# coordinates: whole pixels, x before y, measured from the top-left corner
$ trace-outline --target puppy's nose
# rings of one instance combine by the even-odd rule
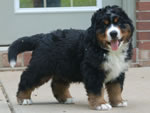
[[[118,35],[117,31],[112,31],[111,30],[110,35],[112,38],[113,39],[117,39],[117,35]]]

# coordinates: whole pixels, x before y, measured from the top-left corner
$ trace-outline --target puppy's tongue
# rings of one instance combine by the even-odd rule
[[[119,41],[117,40],[114,41],[113,39],[111,42],[111,47],[113,51],[116,51],[118,49],[119,45]]]

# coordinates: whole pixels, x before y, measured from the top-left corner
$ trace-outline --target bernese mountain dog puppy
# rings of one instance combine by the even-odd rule
[[[10,45],[8,53],[8,57],[11,67],[14,67],[16,63],[17,55],[22,52],[27,51],[32,51],[32,57],[28,66],[24,72],[22,73],[17,94],[17,100],[19,104],[31,104],[31,94],[34,89],[38,87],[52,79],[51,85],[54,96],[60,103],[74,103],[71,95],[69,91],[69,87],[71,83],[78,82],[83,82],[87,93],[89,105],[92,109],[101,110],[108,110],[112,108],[112,106],[127,106],[127,102],[123,100],[121,94],[123,89],[123,85],[125,76],[125,72],[128,68],[128,65],[131,59],[132,53],[132,36],[134,29],[131,19],[127,15],[120,7],[116,6],[105,6],[107,7],[98,10],[93,14],[90,27],[85,30],[77,30],[73,29],[57,30],[53,32],[45,34],[39,34],[27,37],[22,37],[15,41]],[[104,98],[104,89],[106,89],[108,93],[109,98],[109,102],[107,103]]]

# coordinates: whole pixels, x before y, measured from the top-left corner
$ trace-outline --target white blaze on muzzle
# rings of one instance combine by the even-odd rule
[[[116,50],[119,48],[119,41],[121,38],[121,33],[120,29],[112,24],[108,29],[106,33],[107,34],[108,40],[110,43],[111,49],[115,51]],[[116,37],[112,36],[112,34],[114,31],[116,36],[114,36]]]
[[[112,24],[108,29],[107,32],[108,41],[111,41],[112,39],[111,35],[110,34],[111,32],[116,31],[117,33],[117,38],[120,39],[121,39],[121,33],[120,29]]]

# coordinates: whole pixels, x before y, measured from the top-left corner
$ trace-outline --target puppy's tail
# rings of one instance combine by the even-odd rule
[[[8,60],[10,64],[11,67],[15,67],[16,63],[17,57],[18,54],[26,51],[32,51],[36,49],[39,43],[39,41],[43,36],[43,34],[37,34],[39,35],[34,35],[30,37],[23,37],[18,39],[11,44],[8,50]]]

